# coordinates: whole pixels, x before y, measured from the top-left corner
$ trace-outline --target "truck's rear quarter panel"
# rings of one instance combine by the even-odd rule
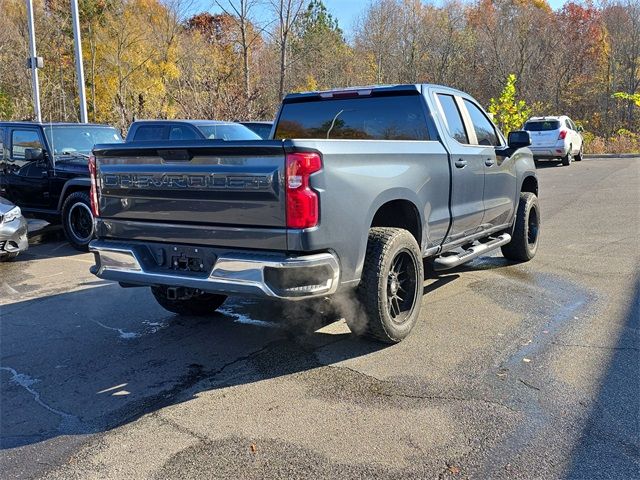
[[[421,217],[421,225],[426,225],[423,234],[423,245],[426,249],[444,238],[449,224],[449,166],[447,152],[438,141],[338,140],[295,140],[291,143],[297,148],[318,150],[322,152],[323,170],[311,176],[311,186],[320,193],[320,226],[307,231],[288,231],[289,250],[313,251],[333,249],[340,259],[343,282],[359,280],[366,249],[368,231],[376,211],[387,202],[397,200],[407,200],[414,204]]]

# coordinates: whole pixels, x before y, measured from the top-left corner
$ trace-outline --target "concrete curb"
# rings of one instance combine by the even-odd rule
[[[583,154],[584,159],[585,158],[640,158],[640,154],[635,154],[630,153],[626,154]]]

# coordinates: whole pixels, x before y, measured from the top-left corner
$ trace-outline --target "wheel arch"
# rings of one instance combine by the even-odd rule
[[[407,189],[398,188],[386,191],[379,195],[372,204],[369,210],[366,222],[366,229],[358,247],[358,259],[355,274],[358,279],[361,275],[366,253],[369,229],[373,227],[391,227],[407,229],[415,238],[421,251],[423,239],[428,237],[424,231],[424,221],[423,212],[418,208],[419,202],[416,193]],[[400,216],[396,213],[400,211]]]
[[[538,181],[535,175],[529,174],[524,177],[522,181],[518,194],[522,192],[529,192],[534,194],[538,197],[538,187],[539,189]]]
[[[58,201],[58,205],[57,209],[62,215],[62,208],[65,201],[69,195],[78,191],[84,191],[89,192],[91,184],[89,178],[80,177],[71,179],[66,182],[63,187]]]

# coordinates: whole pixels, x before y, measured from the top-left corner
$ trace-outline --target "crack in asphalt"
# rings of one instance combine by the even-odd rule
[[[210,439],[205,436],[194,431],[189,428],[182,425],[172,419],[163,416],[160,411],[156,411],[149,416],[156,420],[160,423],[186,435],[188,435],[196,439],[201,443],[205,445],[209,445],[213,443]]]
[[[497,401],[482,398],[466,397],[451,395],[416,394],[394,391],[386,392],[376,391],[372,391],[373,394],[386,397],[398,397],[424,400],[445,401],[470,402],[484,403],[489,405],[501,407],[515,413],[519,413],[519,411],[509,406]],[[390,380],[383,380],[371,375],[367,374],[346,366],[342,366],[326,365],[327,368],[348,370],[356,374],[385,385],[395,387],[395,385]]]
[[[518,381],[530,388],[537,391],[541,391],[541,388],[535,386],[520,378],[518,378]]]
[[[636,352],[640,351],[640,348],[636,347],[619,347],[596,345],[574,344],[569,344],[557,342],[552,342],[550,343],[557,346],[566,347],[586,348],[593,349],[599,349],[615,351],[636,351]]]

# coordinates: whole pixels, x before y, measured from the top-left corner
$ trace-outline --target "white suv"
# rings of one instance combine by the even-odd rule
[[[563,165],[567,166],[571,164],[572,160],[581,161],[583,156],[583,139],[581,134],[582,128],[576,126],[572,120],[566,116],[547,116],[543,117],[532,117],[525,123],[523,129],[530,132],[532,144],[530,148],[536,160],[541,159],[560,159]]]

